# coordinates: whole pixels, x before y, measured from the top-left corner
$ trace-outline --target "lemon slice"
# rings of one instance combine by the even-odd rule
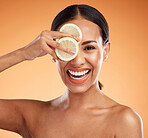
[[[70,37],[64,37],[60,39],[57,41],[63,45],[63,46],[68,48],[75,52],[75,54],[73,55],[67,53],[63,51],[56,48],[55,51],[55,52],[58,57],[59,58],[64,61],[69,61],[73,59],[77,56],[79,49],[78,42],[74,39]]]
[[[70,34],[81,39],[80,40],[82,39],[82,33],[80,29],[77,25],[69,23],[67,24],[66,24],[61,27],[59,31],[62,32]],[[80,42],[80,41],[79,40],[79,42]]]

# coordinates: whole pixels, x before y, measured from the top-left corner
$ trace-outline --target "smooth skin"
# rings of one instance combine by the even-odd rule
[[[64,62],[58,59],[55,54],[54,49],[58,48],[72,54],[69,49],[66,49],[57,42],[53,41],[53,39],[68,36],[72,37],[70,35],[56,31],[50,31],[46,30],[41,33],[36,39],[26,46],[8,54],[0,57],[0,72],[1,72],[10,67],[21,62],[35,59],[35,58],[49,54],[52,56],[54,61],[56,61],[59,73],[63,81],[67,87],[65,93],[61,96],[48,102],[33,100],[0,100],[0,128],[18,133],[25,138],[143,138],[143,125],[141,117],[131,108],[120,104],[116,102],[108,97],[99,89],[98,82],[98,78],[102,64],[107,59],[110,49],[110,41],[104,47],[100,32],[100,28],[95,24],[81,17],[77,17],[77,19],[66,22],[76,24],[81,29],[82,33],[82,39],[79,45],[79,52],[76,58],[68,62]],[[67,77],[66,71],[70,68],[87,68],[91,69],[88,79],[82,84],[75,84],[71,83]],[[79,42],[79,39],[74,38]]]

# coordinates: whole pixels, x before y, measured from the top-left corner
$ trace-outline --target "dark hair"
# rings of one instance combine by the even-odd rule
[[[104,16],[96,9],[90,6],[82,4],[83,5],[73,5],[69,6],[64,9],[59,13],[57,15],[54,19],[52,23],[51,29],[52,31],[56,31],[60,26],[66,22],[67,22],[71,20],[76,19],[76,17],[80,15],[82,17],[96,24],[100,27],[101,31],[101,35],[103,40],[103,45],[105,45],[109,40],[109,29],[108,24]],[[103,86],[103,85],[99,82],[99,86],[101,90]]]

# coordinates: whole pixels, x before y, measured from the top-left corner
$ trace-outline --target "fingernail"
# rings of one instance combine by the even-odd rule
[[[56,59],[52,58],[52,62],[55,63],[56,61]]]
[[[80,37],[76,37],[76,40],[79,41],[80,41]]]
[[[72,37],[77,41],[80,41],[80,38],[75,36]]]
[[[68,52],[73,55],[76,53],[73,51]]]

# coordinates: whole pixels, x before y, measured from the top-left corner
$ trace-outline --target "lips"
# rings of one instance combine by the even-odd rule
[[[79,69],[75,68],[71,68],[69,69],[68,69],[66,73],[67,73],[68,78],[70,82],[77,84],[79,84],[85,82],[88,78],[91,70],[88,68],[81,68]]]

